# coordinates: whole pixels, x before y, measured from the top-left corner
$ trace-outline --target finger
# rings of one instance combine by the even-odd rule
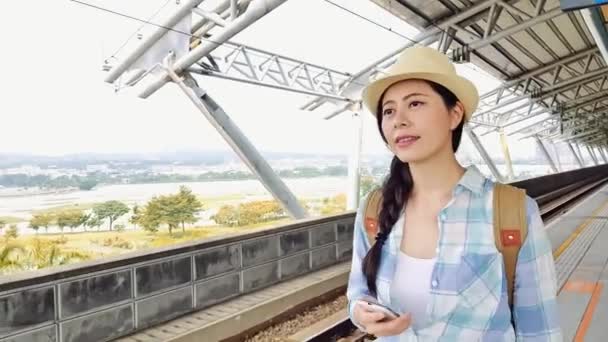
[[[378,312],[363,312],[361,315],[361,319],[363,323],[368,323],[366,324],[375,323],[384,319],[385,317],[386,316],[382,313]]]
[[[358,306],[362,311],[367,312],[377,312],[364,303],[357,303],[356,306]]]
[[[382,322],[371,323],[366,326],[366,330],[367,332],[376,336],[386,336],[397,335],[408,329],[411,324],[411,314],[408,313],[397,318],[388,321]]]
[[[393,334],[398,334],[407,329],[408,329],[411,324],[412,318],[410,313],[408,313],[398,317],[395,319],[385,322],[385,328],[389,330]]]

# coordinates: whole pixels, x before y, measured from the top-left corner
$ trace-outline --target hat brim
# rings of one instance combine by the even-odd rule
[[[414,72],[412,73],[404,73],[383,78],[377,80],[368,85],[364,91],[362,97],[363,103],[375,117],[380,98],[386,90],[392,85],[403,80],[415,79],[428,80],[440,84],[450,90],[464,106],[465,113],[465,120],[468,121],[476,109],[479,101],[478,91],[472,82],[465,78],[457,75],[453,76],[449,76],[442,74]]]

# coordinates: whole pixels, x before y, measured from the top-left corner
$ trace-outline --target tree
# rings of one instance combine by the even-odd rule
[[[132,209],[133,214],[132,215],[129,219],[129,223],[133,224],[135,230],[137,228],[137,224],[138,224],[141,217],[140,207],[138,205],[134,205]]]
[[[18,236],[18,229],[16,224],[11,224],[9,228],[10,229],[7,229],[5,233],[5,237],[7,240],[12,239],[16,239]]]
[[[236,207],[231,205],[225,205],[220,208],[216,214],[211,217],[217,224],[230,227],[238,226],[238,212]]]
[[[45,228],[48,234],[48,228],[52,223],[55,219],[53,215],[49,213],[41,213],[39,214],[34,214],[31,219],[29,223],[31,227],[37,231],[41,227],[45,227]]]
[[[152,232],[157,232],[161,224],[167,224],[170,235],[173,235],[173,230],[181,226],[184,233],[186,223],[194,223],[199,219],[195,216],[202,208],[202,204],[196,197],[189,188],[182,186],[177,194],[160,196],[152,198],[141,211],[138,207],[138,212],[133,214],[131,219],[131,223],[138,223],[146,230]]]
[[[6,221],[5,221],[1,219],[0,220],[0,231],[1,233],[6,224]]]
[[[65,227],[70,225],[71,223],[71,219],[69,215],[69,213],[63,212],[59,212],[56,217],[56,223],[60,230],[63,238],[64,229]]]
[[[72,232],[76,227],[81,225],[86,221],[88,216],[80,209],[71,209],[69,210],[65,210],[58,213],[56,217],[57,224],[63,232],[63,227],[69,226]]]
[[[178,194],[174,195],[173,203],[177,206],[176,211],[176,217],[181,223],[182,227],[182,231],[185,232],[185,223],[189,223],[191,224],[196,223],[198,219],[195,215],[203,209],[203,205],[198,199],[192,192],[192,190],[184,186],[181,186]]]
[[[77,226],[82,226],[85,231],[89,220],[91,219],[93,215],[91,214],[86,214],[83,212],[81,212],[81,214],[77,223]]]
[[[36,222],[32,223],[32,222],[30,219],[29,227],[35,230],[35,231],[37,235],[40,227]]]
[[[86,227],[94,228],[97,227],[99,231],[99,227],[103,224],[103,220],[98,217],[99,216],[93,215],[88,215],[90,216],[86,222],[86,224],[85,222]]]
[[[102,220],[109,219],[109,229],[111,232],[112,228],[113,222],[120,217],[129,212],[129,209],[127,205],[121,202],[117,201],[109,201],[96,205],[93,209],[93,211],[97,217],[98,217]]]
[[[161,196],[157,199],[159,202],[157,208],[159,208],[159,212],[160,222],[167,224],[169,231],[170,235],[173,235],[173,229],[177,228],[179,225],[183,216],[180,211],[180,207],[179,198],[174,195],[169,196]]]
[[[140,212],[140,217],[138,218],[138,222],[143,228],[145,230],[152,233],[156,233],[158,230],[162,221],[161,215],[160,200],[158,197],[154,197],[148,202]]]
[[[255,201],[241,204],[237,207],[231,206],[222,206],[220,209],[212,218],[216,223],[223,225],[232,227],[237,226],[246,226],[268,221],[276,220],[285,216],[286,215],[282,207],[275,201]]]
[[[378,187],[378,184],[377,184],[372,176],[363,176],[360,181],[360,197],[364,197],[365,196],[371,191],[377,187]]]

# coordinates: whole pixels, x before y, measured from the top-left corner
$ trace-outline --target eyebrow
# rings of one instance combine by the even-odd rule
[[[427,95],[420,93],[413,93],[408,95],[407,95],[402,98],[402,101],[404,101],[410,98],[410,97],[417,96],[427,96]],[[389,103],[393,102],[394,103],[396,101],[392,100],[388,100],[382,104],[382,108],[383,107]]]

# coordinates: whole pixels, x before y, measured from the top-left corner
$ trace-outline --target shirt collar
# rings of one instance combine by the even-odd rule
[[[470,166],[466,167],[465,172],[457,184],[454,190],[455,194],[459,193],[462,188],[468,189],[475,194],[480,195],[483,191],[485,181],[486,183],[486,178],[478,169],[474,164]]]

